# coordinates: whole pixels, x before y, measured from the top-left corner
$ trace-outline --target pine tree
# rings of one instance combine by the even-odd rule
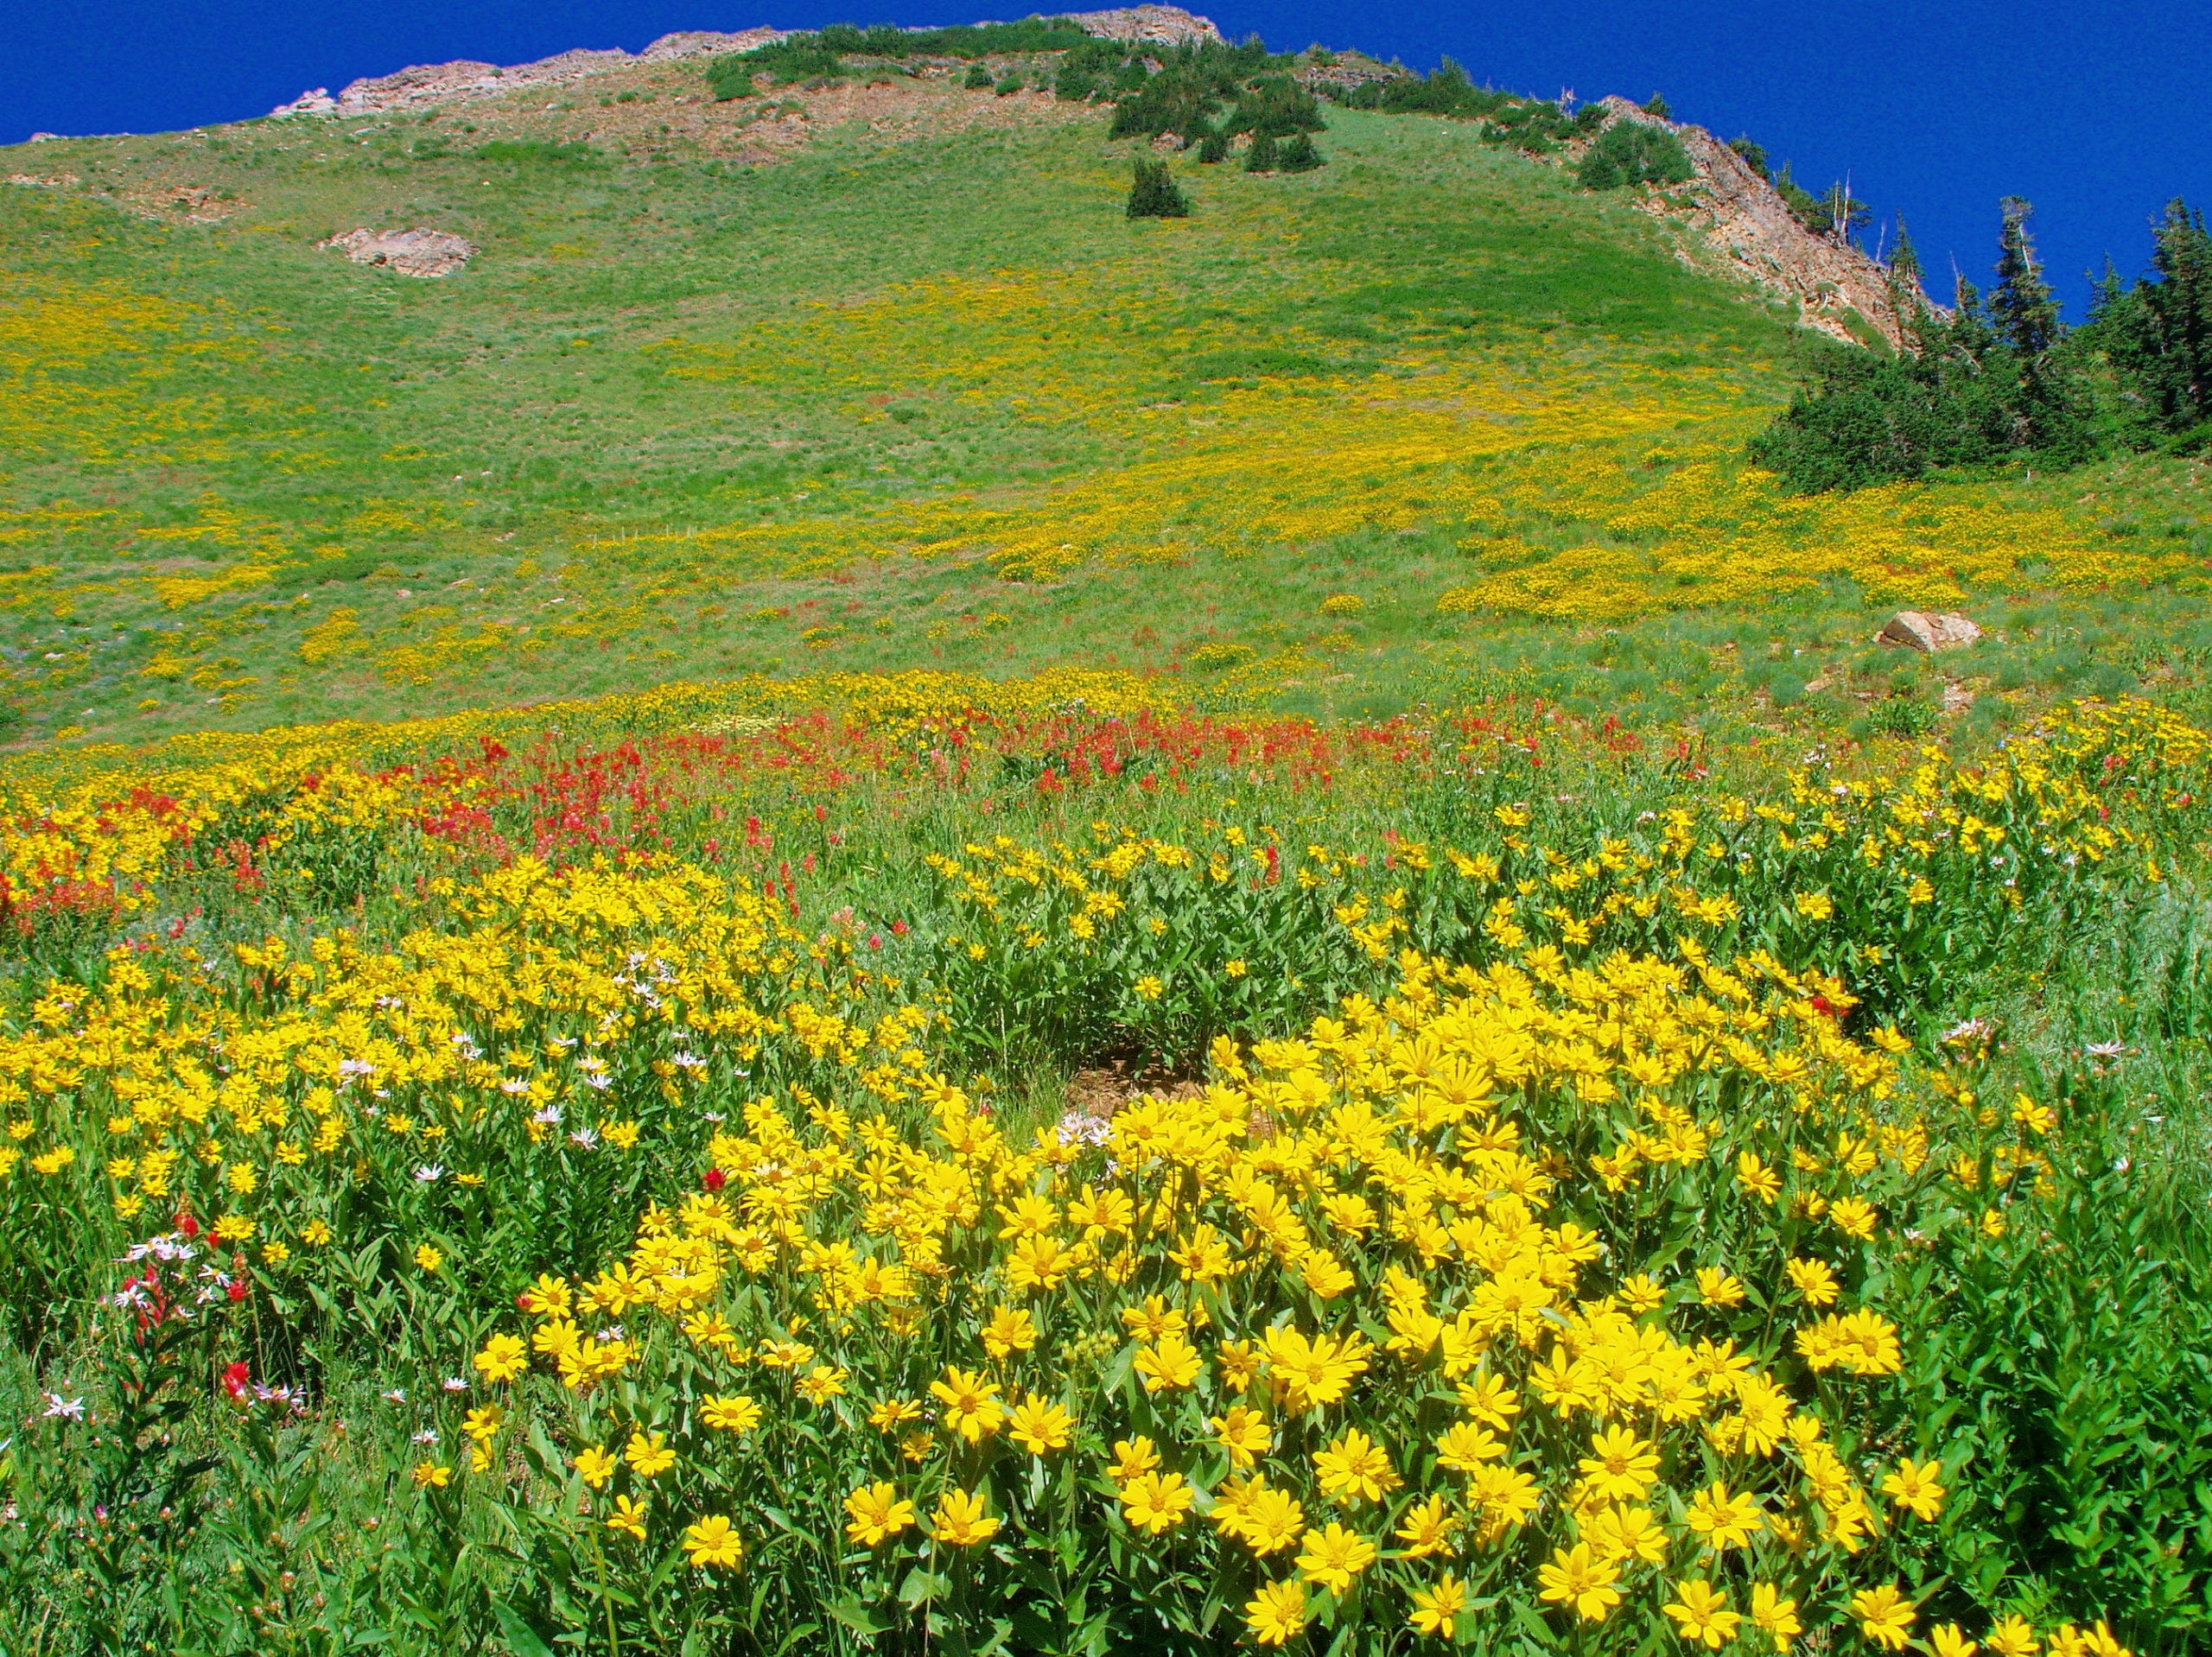
[[[1279,162],[1277,142],[1272,135],[1262,132],[1255,136],[1246,157],[1245,171],[1255,174],[1272,172],[1277,168]]]
[[[2020,197],[2005,197],[2001,204],[2002,217],[1997,285],[1988,301],[1989,319],[1996,334],[2031,373],[2039,368],[2064,331],[2059,308],[2036,257],[2025,225],[2032,206]]]
[[[1324,164],[1323,158],[1308,134],[1301,132],[1294,135],[1281,146],[1278,153],[1277,163],[1280,170],[1287,173],[1297,173],[1316,169]]]
[[[1936,322],[1924,298],[1923,269],[1906,221],[1901,213],[1897,219],[1897,238],[1886,268],[1885,288],[1906,348],[1917,353],[1927,350]]]
[[[2164,370],[2157,390],[2163,423],[2177,431],[2212,420],[2212,240],[2202,217],[2177,199],[2171,202],[2157,230],[2153,267],[2159,281],[2139,284],[2145,306],[2154,321],[2158,353]]]
[[[1165,160],[1139,158],[1135,163],[1133,183],[1126,210],[1128,218],[1181,218],[1188,216],[1190,205],[1187,198],[1177,185]]]

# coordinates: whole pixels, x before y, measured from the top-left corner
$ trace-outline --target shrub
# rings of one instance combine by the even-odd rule
[[[1638,121],[1617,119],[1592,145],[1578,166],[1578,181],[1585,190],[1603,191],[1647,184],[1667,186],[1688,182],[1695,171],[1679,138],[1671,131]]]
[[[1358,595],[1351,594],[1338,594],[1326,598],[1320,606],[1321,614],[1332,617],[1343,617],[1359,614],[1364,608],[1363,600]]]
[[[1203,163],[1217,163],[1226,159],[1230,152],[1230,137],[1218,130],[1209,130],[1200,142],[1198,150],[1198,160]]]
[[[1260,174],[1275,171],[1280,163],[1277,143],[1273,136],[1262,133],[1255,137],[1246,156],[1244,168],[1248,173]]]
[[[1301,132],[1294,135],[1281,147],[1277,161],[1280,170],[1290,173],[1314,170],[1324,164],[1323,158],[1308,134]]]
[[[990,88],[994,83],[992,75],[988,67],[979,62],[971,67],[964,79],[963,86],[972,90]]]
[[[766,73],[779,86],[813,82],[835,83],[842,79],[843,66],[838,51],[824,45],[820,36],[803,34],[712,60],[706,73],[717,98],[725,101],[750,95],[755,76]]]
[[[1175,181],[1165,160],[1139,158],[1135,164],[1132,187],[1126,209],[1128,218],[1187,218],[1190,209],[1189,200]]]
[[[1023,89],[1025,83],[1022,76],[1018,73],[1009,73],[997,83],[995,89],[995,95],[1003,98],[1018,92]]]
[[[1326,129],[1313,94],[1286,76],[1270,75],[1252,82],[1239,96],[1226,128],[1230,133],[1247,131],[1256,136],[1264,134],[1281,139]]]

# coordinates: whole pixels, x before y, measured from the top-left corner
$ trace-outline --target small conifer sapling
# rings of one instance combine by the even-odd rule
[[[1126,209],[1128,218],[1187,218],[1190,209],[1188,199],[1177,185],[1165,160],[1141,158],[1135,161],[1132,187]]]

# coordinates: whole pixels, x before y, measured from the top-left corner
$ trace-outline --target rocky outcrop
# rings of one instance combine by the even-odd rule
[[[1138,6],[1068,15],[1070,19],[1095,37],[1124,42],[1173,46],[1225,40],[1213,21],[1173,5],[1143,4]]]
[[[474,244],[457,235],[425,227],[391,232],[372,232],[364,226],[327,239],[317,246],[344,251],[351,261],[363,264],[385,266],[400,275],[421,278],[445,277],[461,269],[478,250]]]
[[[783,35],[784,31],[768,28],[759,28],[741,32],[682,31],[665,35],[654,41],[639,55],[639,61],[662,61],[706,54],[717,54],[752,49]]]
[[[638,64],[749,49],[783,37],[785,31],[761,28],[738,33],[687,31],[662,35],[637,55],[618,48],[573,50],[530,63],[505,67],[472,60],[410,67],[388,75],[355,79],[334,98],[320,87],[272,111],[278,117],[307,114],[365,115],[487,96],[558,87]]]
[[[1804,324],[1848,343],[1857,339],[1845,319],[1853,311],[1895,345],[1904,337],[1892,295],[1889,272],[1855,246],[1816,235],[1804,226],[1767,181],[1730,147],[1702,128],[1656,117],[1619,97],[1603,99],[1608,124],[1628,119],[1667,130],[1681,139],[1698,176],[1681,192],[1687,202],[1661,194],[1648,200],[1651,209],[1663,217],[1681,218],[1733,275],[1796,302]]]

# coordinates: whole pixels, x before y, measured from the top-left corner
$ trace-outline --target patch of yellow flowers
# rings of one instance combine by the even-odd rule
[[[982,1574],[1108,1534],[1127,1590],[1160,1571],[1234,1582],[1249,1639],[1273,1647],[1339,1615],[1388,1616],[1433,1636],[1503,1598],[1572,1626],[1637,1615],[1713,1650],[1747,1633],[1783,1651],[1808,1628],[1844,1624],[1891,1651],[1923,1635],[1956,1657],[1975,1641],[1948,1625],[1929,1632],[1882,1563],[1886,1537],[1942,1513],[1947,1476],[1935,1449],[1877,1454],[1862,1435],[1866,1400],[1902,1383],[1897,1327],[1844,1288],[1868,1235],[1986,1224],[1985,1155],[2031,1176],[2034,1128],[1921,1086],[1889,1041],[1861,1046],[1829,1016],[1841,987],[1743,963],[1694,968],[1622,955],[1547,982],[1507,963],[1480,970],[1408,954],[1389,1000],[1355,998],[1296,1038],[1214,1048],[1211,1083],[1192,1097],[1132,1099],[1096,1134],[1050,1124],[1020,1144],[965,1089],[910,1065],[925,1130],[810,1098],[797,1118],[764,1095],[711,1142],[710,1191],[648,1212],[629,1256],[590,1282],[540,1281],[534,1330],[492,1336],[475,1367],[576,1445],[573,1463],[600,1503],[625,1501],[599,1440],[651,1434],[657,1466],[630,1479],[715,1493],[720,1508],[683,1533],[695,1565],[721,1568],[697,1527],[840,1528],[851,1551],[831,1568],[866,1599],[917,1558]],[[1654,1195],[1696,1189],[1705,1219],[1691,1238],[1653,1236]],[[587,1322],[623,1317],[620,1360],[580,1370]],[[2108,1634],[2046,1632],[2051,1650],[2117,1653]],[[1980,1635],[1991,1651],[2025,1657],[2029,1631],[1999,1627]],[[526,1346],[557,1380],[531,1380]],[[635,1507],[601,1508],[620,1530]]]

